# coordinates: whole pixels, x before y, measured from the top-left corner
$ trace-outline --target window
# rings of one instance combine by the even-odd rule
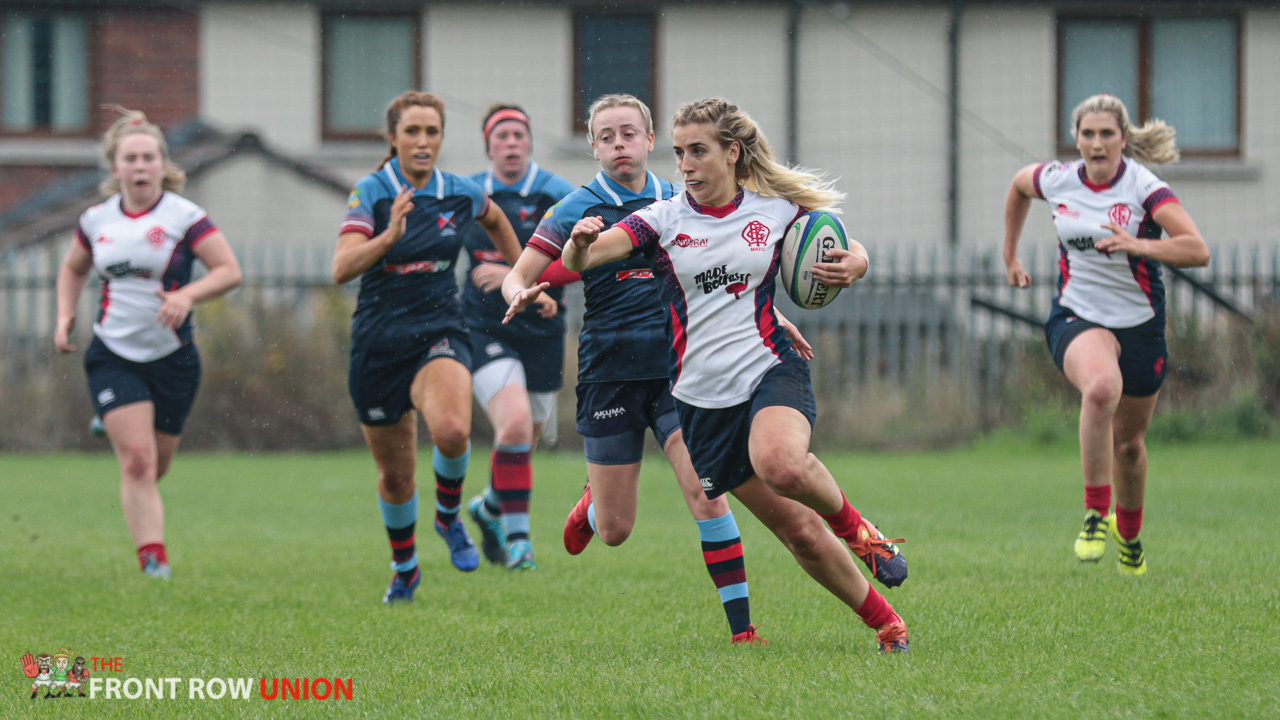
[[[403,91],[420,86],[420,32],[418,16],[413,14],[327,14],[322,19],[323,51],[323,133],[328,138],[353,138],[382,137],[385,133],[383,117],[388,102]]]
[[[12,13],[0,16],[0,94],[4,108],[0,116],[0,131],[7,133],[83,133],[89,131],[88,96],[88,44],[87,22],[84,16],[70,14]]]
[[[627,93],[635,96],[647,104],[656,117],[659,113],[654,106],[655,94],[656,20],[654,14],[614,13],[578,13],[574,25],[574,65],[575,131],[586,132],[586,113],[592,102],[601,95],[612,93]]]
[[[1241,102],[1239,78],[1240,48],[1240,20],[1233,16],[1169,17],[1155,18],[1116,17],[1068,18],[1059,19],[1059,144],[1063,153],[1075,149],[1070,113],[1081,100],[1102,91],[1116,96],[1126,104],[1136,125],[1156,116],[1175,126],[1179,148],[1187,155],[1239,155]]]

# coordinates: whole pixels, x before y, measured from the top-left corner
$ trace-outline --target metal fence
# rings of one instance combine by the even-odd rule
[[[975,403],[997,392],[1013,342],[1042,338],[1040,325],[1047,316],[1057,281],[1057,246],[1024,248],[1022,258],[1033,279],[1030,290],[1008,288],[998,249],[871,246],[871,272],[831,306],[817,311],[802,310],[783,298],[778,304],[820,351],[815,371],[830,388],[842,388],[877,383],[893,386],[912,384],[931,388],[942,382],[963,384]],[[1248,318],[1263,302],[1280,300],[1280,246],[1218,248],[1209,268],[1190,270],[1165,269],[1166,294],[1170,315],[1189,318],[1207,333],[1221,332],[1233,317]],[[18,383],[47,365],[51,352],[56,303],[54,288],[63,249],[45,246],[0,253],[0,350],[6,383]],[[299,245],[243,247],[236,249],[245,272],[244,286],[229,297],[231,303],[260,303],[276,308],[292,307],[301,326],[315,322],[316,293],[333,293],[330,271],[331,247]],[[78,336],[86,339],[98,293],[86,290],[80,299]],[[571,286],[568,298],[571,338],[581,322],[581,291]],[[343,289],[353,299],[355,283]]]

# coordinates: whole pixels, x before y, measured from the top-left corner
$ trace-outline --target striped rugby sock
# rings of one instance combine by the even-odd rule
[[[732,634],[744,633],[750,624],[749,597],[743,550],[739,531],[732,513],[728,512],[724,515],[713,519],[696,521],[698,526],[704,562],[721,598]]]
[[[533,480],[531,465],[531,445],[506,445],[500,444],[495,446],[491,459],[493,473],[492,488],[497,497],[504,527],[509,544],[529,540],[529,505]]]
[[[433,468],[436,479],[436,507],[435,520],[443,527],[449,527],[456,519],[461,506],[461,494],[470,456],[470,443],[467,450],[458,458],[446,458],[438,448],[433,449]]]
[[[418,495],[416,491],[408,502],[397,504],[388,503],[379,496],[378,500],[382,517],[392,550],[391,568],[396,571],[403,582],[409,583],[418,565],[415,541],[415,531],[418,514]]]

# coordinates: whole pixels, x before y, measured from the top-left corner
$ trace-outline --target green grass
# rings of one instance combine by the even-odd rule
[[[184,454],[163,484],[174,580],[166,584],[139,575],[119,508],[116,465],[108,454],[0,457],[0,717],[239,717],[656,718],[961,717],[1056,718],[1267,717],[1280,708],[1279,514],[1280,446],[1270,443],[1153,447],[1144,533],[1150,571],[1136,580],[1117,573],[1113,547],[1099,565],[1079,565],[1070,546],[1083,514],[1075,448],[1001,440],[967,450],[934,454],[823,454],[851,499],[892,536],[905,536],[912,579],[887,596],[910,625],[912,653],[906,657],[877,656],[872,632],[804,575],[761,525],[735,505],[746,546],[753,614],[769,646],[730,647],[724,617],[699,555],[697,535],[663,460],[651,456],[642,480],[641,515],[634,536],[620,549],[594,544],[574,559],[560,548],[560,525],[580,491],[585,469],[580,454],[539,454],[532,527],[539,569],[514,575],[486,565],[473,575],[456,572],[430,528],[419,534],[425,577],[413,605],[385,608],[379,601],[390,574],[368,453],[251,456]],[[28,701],[20,656],[65,648],[88,657],[124,657],[124,677],[353,677],[353,702],[135,700]],[[467,492],[480,490],[485,453],[476,450]]]

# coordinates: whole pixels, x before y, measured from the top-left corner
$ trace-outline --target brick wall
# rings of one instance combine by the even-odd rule
[[[52,183],[83,171],[83,168],[49,166],[45,165],[0,165],[0,212],[4,212],[20,205],[29,194]]]
[[[197,13],[183,10],[151,8],[145,11],[112,8],[101,12],[96,17],[97,34],[94,57],[94,106],[110,103],[145,111],[151,120],[165,128],[198,115],[199,39]],[[103,131],[116,117],[111,111],[99,110],[96,125]]]

